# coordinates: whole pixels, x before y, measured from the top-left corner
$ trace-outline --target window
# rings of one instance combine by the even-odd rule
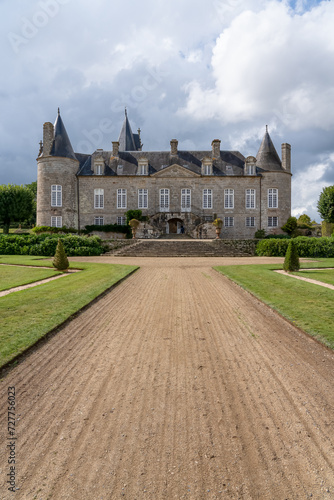
[[[52,216],[51,219],[51,227],[62,227],[62,217],[60,216]]]
[[[119,216],[116,221],[118,225],[126,225],[126,218],[123,216]]]
[[[97,164],[95,167],[96,173],[96,175],[102,175],[102,166],[101,164]]]
[[[160,189],[160,212],[169,211],[169,189]]]
[[[224,217],[224,226],[227,227],[233,227],[234,225],[234,217]]]
[[[247,189],[246,192],[246,208],[249,209],[254,209],[255,207],[255,189]]]
[[[117,192],[117,208],[120,209],[125,209],[127,206],[127,190],[125,189],[118,189]]]
[[[137,170],[137,174],[140,175],[147,175],[148,173],[148,166],[144,164],[139,164]]]
[[[278,227],[278,217],[276,216],[272,216],[274,217],[268,217],[268,227]]]
[[[272,189],[268,189],[268,208],[278,208],[278,189],[274,188],[270,188]]]
[[[146,189],[139,189],[138,192],[138,208],[140,209],[144,208],[148,208],[148,190]]]
[[[224,194],[224,205],[225,209],[233,209],[234,207],[234,190],[232,189],[225,189]]]
[[[246,174],[249,175],[254,175],[255,173],[255,165],[251,164],[248,164],[246,167]]]
[[[94,192],[94,207],[95,209],[104,208],[104,190],[102,189],[95,189]]]
[[[181,211],[183,212],[190,211],[191,209],[191,190],[186,188],[181,190]]]
[[[52,185],[51,188],[51,206],[54,207],[61,207],[62,205],[62,186],[60,185]]]
[[[204,189],[203,192],[203,208],[206,209],[212,209],[212,190],[210,189]]]
[[[255,217],[246,217],[246,227],[255,227]]]
[[[104,225],[104,217],[94,217],[94,225],[102,225],[100,226]]]
[[[202,175],[212,175],[212,164],[208,163],[204,164],[202,164]]]

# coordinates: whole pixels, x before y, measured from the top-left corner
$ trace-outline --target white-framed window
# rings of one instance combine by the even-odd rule
[[[139,164],[137,170],[137,175],[148,175],[148,165],[144,164]]]
[[[246,217],[246,227],[255,227],[255,217]]]
[[[104,189],[94,189],[94,208],[97,209],[104,208]]]
[[[203,192],[203,208],[206,209],[212,209],[212,190],[210,189],[204,189]]]
[[[255,175],[255,165],[253,164],[248,164],[246,167],[246,174],[249,175]]]
[[[191,211],[191,189],[185,188],[181,190],[181,211],[184,212]]]
[[[127,191],[126,189],[120,188],[121,189],[117,189],[117,208],[119,209],[123,209],[127,208]]]
[[[234,225],[234,217],[224,217],[224,226],[227,227],[233,227]]]
[[[52,185],[51,188],[51,206],[54,207],[61,207],[62,205],[62,186],[60,185]]]
[[[164,189],[160,189],[160,212],[170,211],[169,210],[169,189],[162,188]]]
[[[256,193],[255,189],[246,189],[246,209],[254,209],[256,206]]]
[[[202,175],[212,175],[212,165],[210,164],[203,164],[202,167]]]
[[[124,216],[118,216],[116,220],[116,223],[119,225],[126,225],[126,217]]]
[[[138,208],[140,209],[144,208],[148,208],[148,189],[139,189],[138,192]]]
[[[233,209],[234,207],[234,190],[229,188],[228,188],[224,190],[224,208],[227,209]]]
[[[102,175],[102,164],[99,164],[95,165],[95,171],[96,175]]]
[[[278,217],[276,216],[271,216],[273,217],[268,217],[268,227],[278,227]]]
[[[100,226],[104,225],[104,217],[102,216],[98,216],[100,217],[94,217],[94,225],[102,225]]]
[[[268,189],[268,208],[278,208],[278,189],[276,188],[272,188]]]
[[[58,227],[58,228],[62,227],[62,217],[60,216],[51,216],[51,227]]]

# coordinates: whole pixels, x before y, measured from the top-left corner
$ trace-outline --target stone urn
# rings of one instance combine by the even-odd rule
[[[220,239],[220,235],[223,224],[223,223],[222,219],[218,218],[216,218],[213,222],[212,224],[215,226],[216,230],[216,239]]]
[[[136,237],[136,232],[141,222],[136,219],[131,219],[129,222],[129,224],[132,230],[133,239],[137,238]]]

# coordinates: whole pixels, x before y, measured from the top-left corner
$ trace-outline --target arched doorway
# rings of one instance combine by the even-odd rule
[[[173,218],[169,220],[167,225],[168,233],[171,234],[181,234],[181,229],[183,226],[183,222],[181,219],[177,218]]]

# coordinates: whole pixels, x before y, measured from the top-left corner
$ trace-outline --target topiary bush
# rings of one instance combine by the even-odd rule
[[[293,239],[299,256],[300,257],[323,257],[327,258],[334,257],[334,238],[320,238],[301,236]],[[284,257],[288,248],[289,240],[287,239],[265,239],[259,241],[256,248],[256,254],[260,256],[279,256]]]
[[[297,250],[296,245],[293,239],[289,241],[289,243],[285,257],[283,268],[285,271],[290,272],[298,271],[300,269],[300,265],[299,258]]]
[[[55,268],[62,271],[66,271],[67,270],[69,266],[69,262],[62,243],[61,239],[59,237],[56,250],[52,263]]]

